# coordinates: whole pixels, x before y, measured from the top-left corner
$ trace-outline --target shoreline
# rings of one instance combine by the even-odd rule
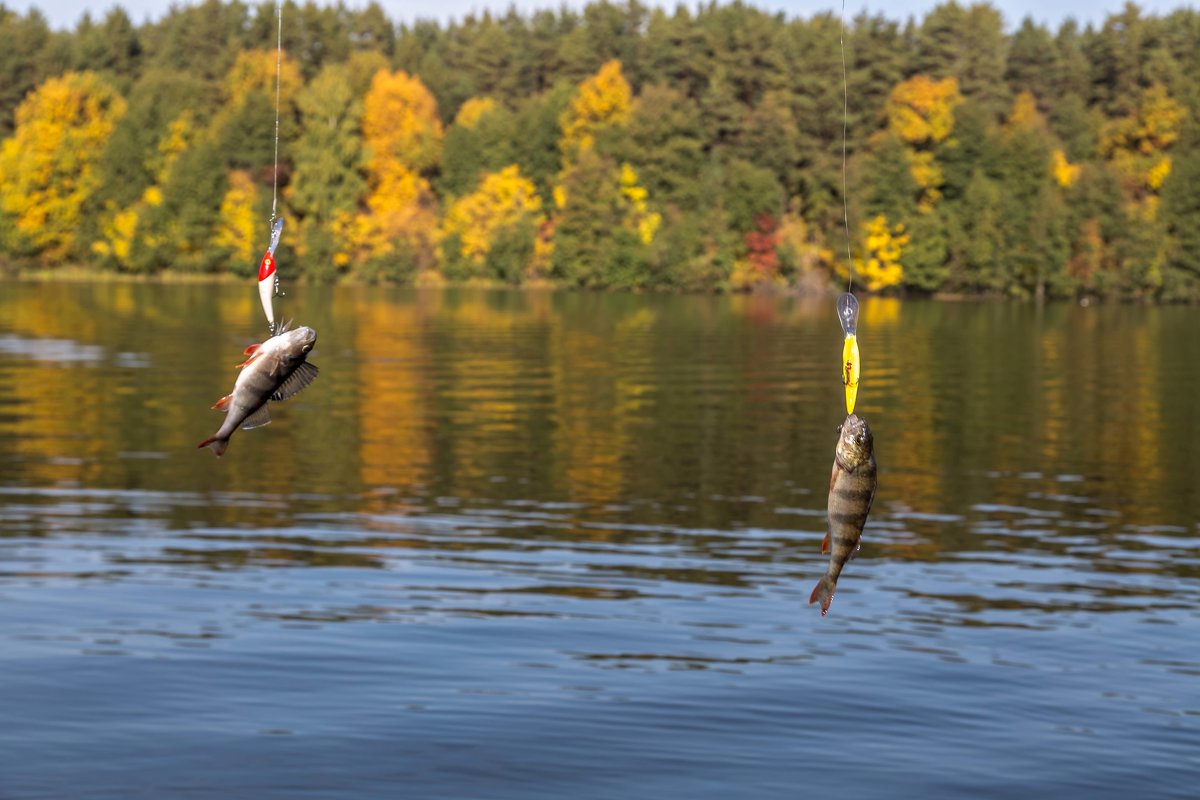
[[[591,289],[572,286],[564,282],[547,279],[535,279],[516,284],[492,279],[449,280],[435,272],[427,272],[408,282],[383,281],[373,282],[344,276],[322,285],[427,289],[474,289],[528,291],[574,291],[589,293],[646,295],[760,295],[803,298],[834,298],[843,291],[840,286],[815,287],[810,283],[798,286],[781,286],[774,282],[735,290],[719,287],[700,291],[612,288]],[[59,268],[0,269],[0,281],[44,283],[145,284],[180,285],[234,285],[252,280],[252,274],[174,272],[167,270],[149,274],[117,272],[87,267],[71,266]],[[1184,301],[1165,301],[1142,297],[1083,295],[1068,297],[1022,297],[1000,294],[941,291],[928,294],[913,294],[905,292],[869,293],[859,291],[860,296],[907,300],[930,300],[947,303],[1069,303],[1085,306],[1114,303],[1132,305],[1197,305]],[[287,279],[291,285],[308,286],[322,283],[303,276]]]

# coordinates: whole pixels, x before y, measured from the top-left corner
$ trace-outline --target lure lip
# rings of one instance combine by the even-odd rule
[[[837,309],[838,319],[844,333],[848,336],[856,336],[856,331],[859,309],[858,299],[851,293],[847,292],[841,294],[837,300]]]
[[[273,256],[278,244],[283,227],[283,217],[277,217],[272,224],[272,230],[268,252],[272,256]]]

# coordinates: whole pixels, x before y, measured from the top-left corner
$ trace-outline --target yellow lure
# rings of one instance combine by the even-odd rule
[[[847,415],[852,414],[855,406],[858,390],[860,375],[860,354],[855,334],[847,334],[844,341],[842,360],[842,377],[844,385]]]
[[[838,319],[845,336],[840,370],[844,384],[847,414],[853,414],[857,396],[860,374],[860,358],[856,335],[858,315],[858,302],[854,295],[847,292],[839,296],[836,303]]]

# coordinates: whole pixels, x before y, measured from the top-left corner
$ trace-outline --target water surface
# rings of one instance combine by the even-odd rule
[[[858,409],[874,427],[881,482],[860,557],[847,568],[827,618],[806,603],[826,561],[818,553],[841,394],[834,304],[782,298],[641,297],[512,292],[292,289],[281,310],[318,330],[319,381],[275,410],[272,426],[235,435],[223,460],[194,447],[221,422],[209,405],[230,390],[241,350],[263,332],[254,292],[238,287],[12,283],[0,295],[0,798],[252,797],[574,798],[983,797],[1194,797],[1200,777],[1200,435],[1193,407],[1200,385],[1200,317],[1194,309],[863,301],[860,335],[865,369]]]

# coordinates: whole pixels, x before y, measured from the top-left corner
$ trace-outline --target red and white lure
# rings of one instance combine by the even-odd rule
[[[278,292],[279,283],[276,265],[275,253],[283,227],[283,218],[274,219],[269,247],[261,259],[258,274],[258,286],[260,299],[272,335],[277,331],[273,312],[273,298]]]

